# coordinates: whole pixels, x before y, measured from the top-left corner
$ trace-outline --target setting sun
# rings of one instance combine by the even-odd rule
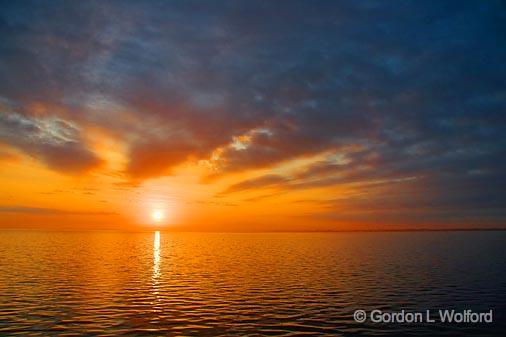
[[[164,219],[165,215],[163,211],[161,210],[153,210],[152,214],[151,212],[151,217],[154,222],[160,222]]]

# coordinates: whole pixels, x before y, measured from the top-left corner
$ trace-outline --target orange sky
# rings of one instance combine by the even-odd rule
[[[162,228],[168,230],[213,231],[292,231],[440,228],[471,227],[469,223],[437,223],[417,219],[417,215],[424,215],[426,209],[408,209],[408,217],[400,205],[390,204],[386,207],[352,205],[349,200],[360,200],[369,193],[372,200],[377,200],[377,194],[390,189],[392,184],[397,188],[409,188],[410,179],[406,178],[407,186],[398,181],[371,180],[319,187],[291,188],[278,183],[259,183],[257,188],[253,182],[281,174],[302,175],[305,169],[321,161],[325,154],[300,158],[271,167],[232,174],[222,177],[213,177],[213,160],[190,160],[168,171],[161,177],[137,181],[125,173],[126,158],[123,144],[112,136],[90,129],[88,136],[92,140],[90,145],[103,161],[98,167],[76,174],[63,174],[50,169],[34,158],[8,147],[3,147],[4,154],[0,168],[0,179],[2,208],[0,226],[8,228],[75,229],[139,229]],[[153,212],[159,212],[164,216],[161,220],[153,218]]]
[[[76,174],[62,174],[49,169],[35,159],[18,151],[5,147],[4,152],[10,154],[4,156],[0,170],[1,197],[3,208],[0,220],[1,227],[26,228],[120,228],[149,228],[153,227],[169,229],[234,231],[303,230],[328,230],[358,228],[368,228],[369,226],[355,223],[350,227],[345,220],[337,223],[331,220],[313,218],[314,214],[325,210],[325,206],[318,203],[334,197],[338,193],[344,196],[353,193],[353,187],[317,188],[299,191],[286,191],[275,186],[253,187],[232,192],[230,186],[256,177],[283,172],[296,172],[300,170],[299,165],[306,165],[319,160],[320,156],[295,160],[273,167],[234,174],[220,178],[207,178],[213,174],[212,162],[205,160],[189,161],[167,172],[167,176],[135,182],[124,172],[126,160],[122,144],[110,136],[93,132],[93,148],[103,161],[101,165],[89,171]],[[152,218],[153,211],[163,211],[163,220],[159,222]]]

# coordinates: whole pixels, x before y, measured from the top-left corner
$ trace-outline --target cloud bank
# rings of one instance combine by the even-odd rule
[[[135,181],[168,175],[174,167],[189,161],[208,160],[216,178],[232,173],[269,168],[295,159],[321,155],[327,157],[291,173],[265,175],[238,183],[222,193],[228,195],[256,188],[295,190],[347,184],[386,181],[392,186],[377,193],[390,195],[383,203],[403,204],[405,208],[442,206],[452,210],[475,209],[505,209],[506,199],[504,192],[506,165],[506,66],[506,9],[503,2],[382,2],[374,1],[348,2],[307,1],[273,2],[224,1],[213,4],[199,1],[148,2],[17,2],[3,4],[0,13],[0,92],[0,141],[36,158],[50,168],[65,173],[81,173],[99,167],[103,159],[89,147],[82,132],[89,126],[101,128],[121,139],[127,146],[128,163],[124,170]],[[362,200],[349,199],[362,207],[381,204],[375,197]]]

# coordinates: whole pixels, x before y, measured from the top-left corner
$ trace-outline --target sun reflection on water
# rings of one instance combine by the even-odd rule
[[[151,302],[152,307],[152,311],[156,313],[161,313],[160,304],[160,298],[159,294],[160,292],[159,285],[161,273],[160,270],[160,232],[156,230],[154,234],[153,247],[153,262],[152,285],[152,293],[154,297],[152,303]]]
[[[160,233],[159,231],[155,231],[154,235],[153,248],[153,276],[152,274],[153,281],[157,281],[160,276]]]

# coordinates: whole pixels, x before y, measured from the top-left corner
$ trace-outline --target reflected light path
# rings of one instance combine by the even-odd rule
[[[152,277],[154,282],[157,282],[159,277],[160,277],[160,233],[159,231],[155,231],[154,235],[153,250],[153,273]]]
[[[161,313],[161,310],[159,306],[160,297],[159,296],[159,282],[161,274],[160,269],[160,232],[156,230],[154,234],[153,249],[153,262],[152,285],[152,293],[154,296],[154,302],[152,302],[153,308],[153,312],[157,312]]]

